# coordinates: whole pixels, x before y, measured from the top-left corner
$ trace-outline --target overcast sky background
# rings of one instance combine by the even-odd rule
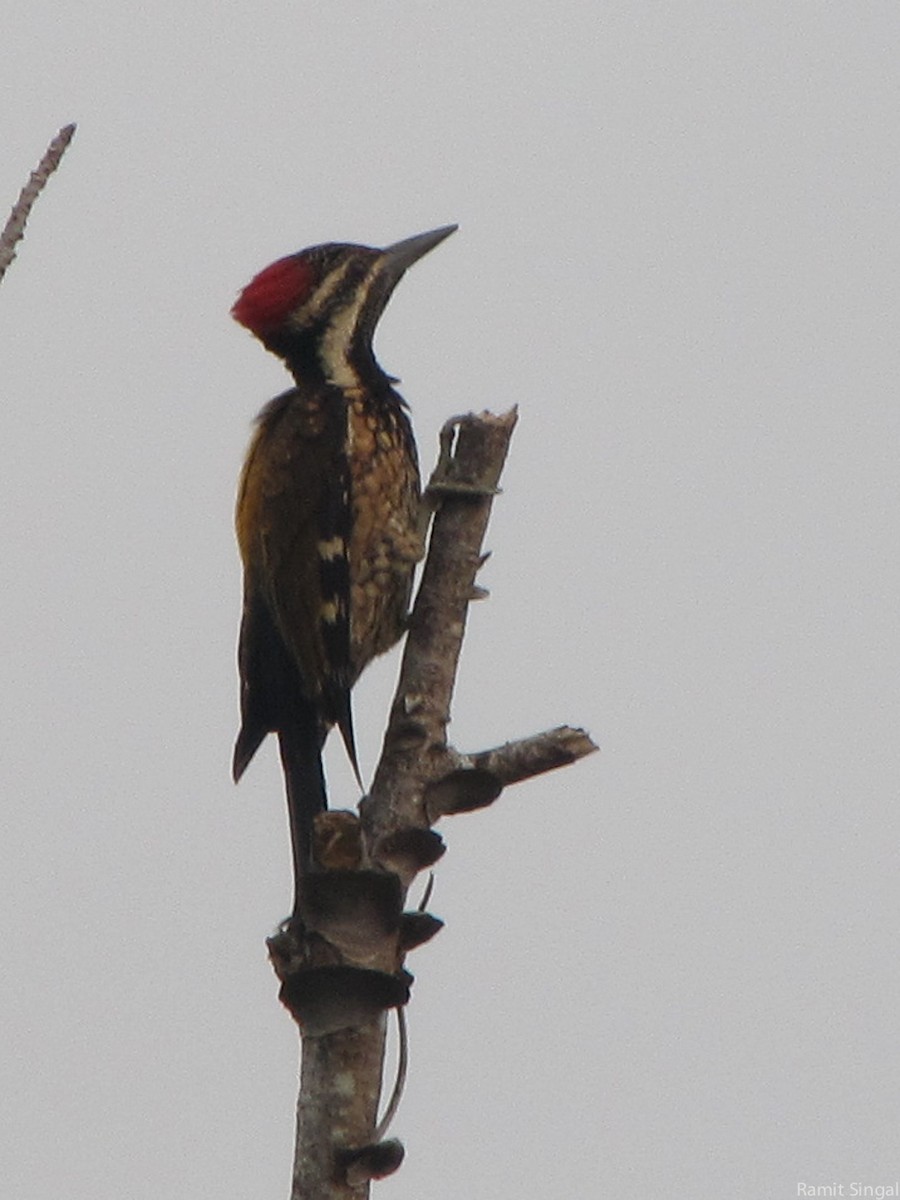
[[[442,420],[459,410],[520,406],[520,423],[489,535],[488,602],[473,608],[450,732],[461,749],[478,749],[565,721],[589,727],[603,754],[510,791],[488,812],[449,820],[431,908],[448,927],[413,957],[412,1074],[394,1130],[408,1148],[403,1169],[375,1190],[384,1200],[796,1197],[799,1182],[886,1185],[900,1177],[898,789],[898,378],[900,139],[900,11],[897,4],[816,0],[442,4],[429,2],[213,3],[32,0],[5,12],[0,50],[0,208],[9,207],[55,131],[73,119],[80,128],[0,289],[0,650],[4,679],[0,701],[0,1192],[13,1200],[267,1200],[289,1192],[297,1046],[263,943],[290,903],[288,839],[275,752],[268,746],[236,790],[227,773],[238,713],[234,665],[240,577],[231,524],[234,490],[253,415],[288,377],[227,314],[237,290],[269,260],[323,240],[384,244],[455,220],[461,228],[401,283],[379,332],[378,354],[410,403],[427,471]],[[363,764],[374,768],[397,655],[369,671],[355,701]],[[328,771],[337,804],[353,802],[351,776],[332,745]]]

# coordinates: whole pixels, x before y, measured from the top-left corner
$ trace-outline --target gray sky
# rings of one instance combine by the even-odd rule
[[[231,524],[234,487],[253,414],[287,376],[227,315],[236,290],[271,259],[325,239],[381,244],[455,220],[461,230],[404,280],[381,327],[378,353],[410,402],[427,470],[442,419],[458,410],[520,406],[521,420],[489,536],[491,601],[473,609],[451,732],[461,749],[477,749],[563,721],[587,725],[604,751],[578,766],[509,791],[491,811],[449,821],[432,907],[448,928],[413,957],[412,1074],[396,1127],[408,1160],[376,1193],[392,1200],[604,1197],[793,1198],[800,1184],[888,1185],[900,1177],[898,1006],[898,264],[898,5],[814,0],[454,5],[421,2],[60,4],[37,0],[5,13],[1,58],[0,204],[10,205],[53,132],[72,119],[80,129],[0,290],[0,533],[6,582],[0,594],[2,829],[0,836],[0,1181],[13,1200],[246,1200],[288,1194],[297,1050],[263,947],[290,902],[289,861],[281,785],[271,747],[232,788],[239,574]],[[394,655],[368,673],[356,700],[363,763],[372,770],[397,661]],[[352,801],[352,780],[334,745],[328,767],[336,803]]]

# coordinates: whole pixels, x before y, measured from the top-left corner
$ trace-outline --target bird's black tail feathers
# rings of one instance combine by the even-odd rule
[[[324,734],[314,706],[310,704],[301,715],[301,719],[278,731],[279,750],[284,774],[290,829],[294,877],[294,909],[296,913],[300,895],[300,883],[310,866],[312,851],[313,825],[315,816],[327,808],[327,797],[321,753],[324,740]]]
[[[239,781],[249,763],[255,754],[268,731],[264,728],[253,727],[246,723],[242,723],[234,748],[232,762],[232,777],[235,784]]]
[[[343,688],[336,697],[333,708],[335,722],[340,732],[343,743],[361,792],[365,791],[361,776],[355,740],[352,714],[350,688]]]

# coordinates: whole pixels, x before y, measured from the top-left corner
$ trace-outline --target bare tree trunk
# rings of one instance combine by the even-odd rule
[[[413,978],[403,967],[407,952],[437,932],[442,923],[425,912],[404,912],[407,889],[418,872],[433,865],[445,848],[431,825],[442,816],[491,804],[505,785],[573,761],[597,748],[584,732],[563,727],[472,755],[461,754],[446,742],[451,700],[469,602],[486,594],[475,586],[475,576],[484,559],[481,546],[517,416],[469,415],[448,423],[442,435],[442,459],[428,489],[439,500],[421,583],[412,614],[398,684],[371,794],[362,800],[359,814],[329,811],[316,819],[315,871],[304,879],[299,914],[268,942],[271,959],[282,984],[280,996],[299,1026],[303,1046],[292,1200],[365,1200],[371,1180],[394,1172],[402,1161],[403,1147],[376,1128],[387,1010],[405,1005]]]
[[[372,1144],[381,1085],[386,1021],[383,1013],[358,1028],[338,1031],[329,1035],[302,1038],[302,1068],[297,1113],[297,1132],[292,1195],[296,1197],[356,1197],[369,1191],[365,1180],[359,1189],[348,1180],[349,1161],[336,1162],[334,1147],[356,1147]]]

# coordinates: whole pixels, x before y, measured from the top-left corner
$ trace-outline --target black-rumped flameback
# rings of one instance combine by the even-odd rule
[[[348,244],[324,244],[279,260],[260,272],[241,293],[231,313],[285,363],[296,385],[268,403],[259,414],[239,486],[235,523],[245,577],[239,648],[241,725],[234,751],[233,774],[237,781],[267,733],[276,732],[285,775],[296,885],[309,865],[314,817],[327,803],[320,753],[329,729],[337,724],[358,776],[349,692],[370,659],[392,647],[404,631],[414,567],[421,555],[419,475],[416,450],[406,406],[375,359],[372,344],[376,324],[405,270],[455,230],[450,225],[380,249]]]

